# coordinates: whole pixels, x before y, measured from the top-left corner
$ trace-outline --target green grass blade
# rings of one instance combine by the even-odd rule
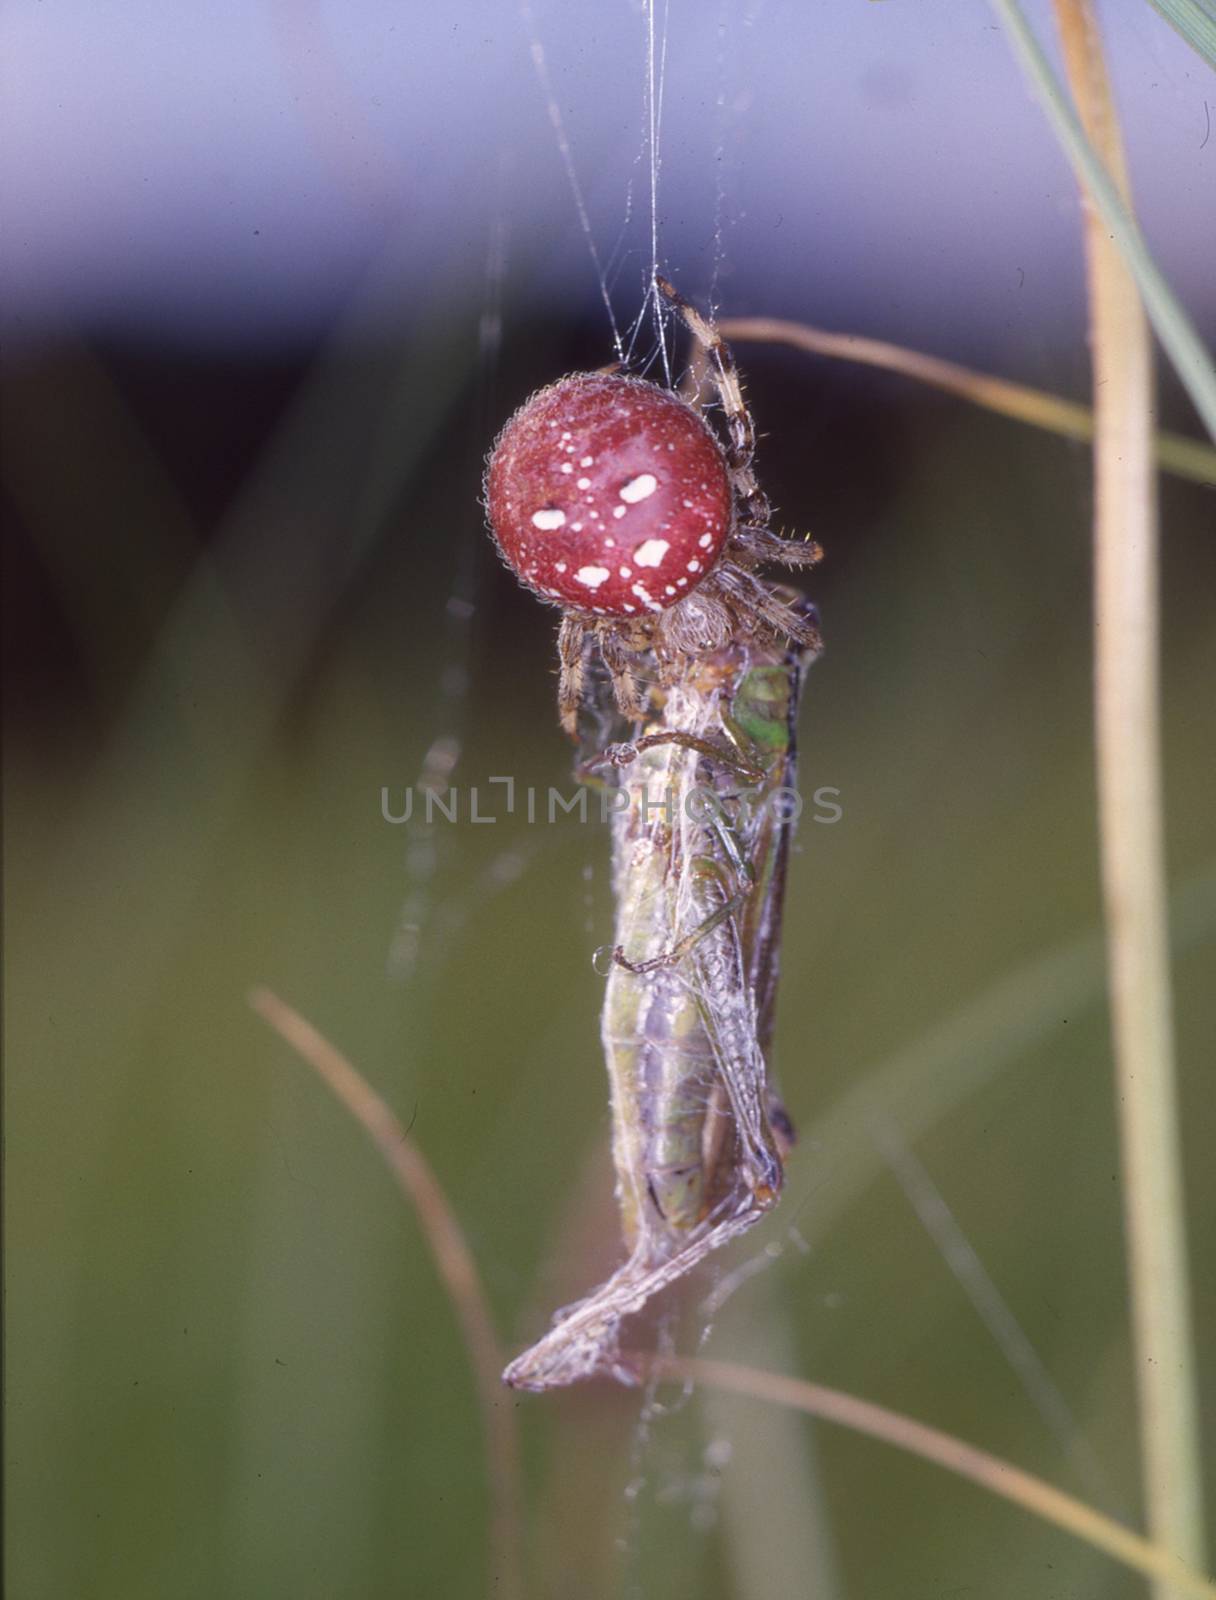
[[[1212,68],[1216,68],[1216,8],[1207,0],[1149,0],[1154,8]]]
[[[1216,369],[1192,322],[1155,263],[1137,227],[1123,205],[1110,178],[1085,135],[1072,108],[1016,0],[991,0],[992,8],[1009,33],[1010,40],[1060,142],[1138,284],[1155,331],[1209,433],[1216,439]]]

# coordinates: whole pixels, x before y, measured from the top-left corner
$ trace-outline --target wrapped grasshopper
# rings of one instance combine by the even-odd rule
[[[637,1381],[619,1347],[620,1323],[711,1253],[752,1227],[777,1202],[792,1129],[768,1082],[767,1063],[773,1029],[782,903],[791,829],[796,812],[794,731],[801,680],[815,647],[739,639],[689,664],[634,743],[609,747],[596,763],[616,771],[622,802],[612,822],[617,934],[603,1011],[602,1034],[611,1086],[616,1186],[628,1259],[602,1286],[556,1316],[553,1330],[506,1368],[505,1381],[513,1387],[541,1391],[599,1374]],[[814,609],[801,601],[799,616],[814,635]]]

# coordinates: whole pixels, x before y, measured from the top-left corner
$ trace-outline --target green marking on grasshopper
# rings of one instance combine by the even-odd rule
[[[797,692],[797,684],[792,684],[790,670],[784,664],[754,667],[746,673],[731,703],[729,713],[723,713],[723,723],[736,738],[741,734],[749,741],[755,756],[760,760],[770,754],[770,763],[789,753],[792,737],[790,722],[791,699]]]

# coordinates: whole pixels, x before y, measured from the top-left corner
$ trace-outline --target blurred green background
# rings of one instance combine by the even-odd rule
[[[418,1225],[363,1136],[313,1076],[246,1008],[249,987],[268,983],[330,1035],[393,1103],[441,1177],[477,1256],[505,1349],[515,1351],[613,1259],[595,949],[608,935],[607,837],[594,826],[388,826],[379,805],[446,754],[461,788],[510,772],[521,786],[570,782],[554,712],[553,621],[498,567],[476,507],[481,457],[498,420],[544,375],[594,361],[596,326],[516,326],[492,368],[471,355],[477,305],[453,304],[394,343],[340,339],[295,366],[232,368],[70,341],[8,375],[6,469],[13,532],[6,589],[8,1592],[16,1596],[484,1595],[489,1588],[484,1442],[468,1362]],[[829,647],[807,682],[802,787],[840,789],[841,821],[802,827],[788,902],[777,1065],[801,1137],[784,1203],[737,1259],[768,1259],[715,1320],[706,1350],[839,1385],[957,1433],[1133,1520],[1138,1492],[1111,1068],[1099,957],[1091,735],[1087,454],[897,383],[758,349],[741,352],[764,434],[762,473],[789,526],[814,529],[830,555],[813,582]],[[1138,1595],[1142,1583],[1062,1533],[886,1448],[752,1404],[702,1394],[639,1427],[640,1396],[602,1385],[540,1398],[506,1396],[522,1435],[530,1595]],[[1167,790],[1188,1189],[1207,1416],[1216,1402],[1213,1368],[1211,1039],[1216,1028],[1212,696],[1216,673],[1210,491],[1163,485]],[[891,1158],[912,1149],[1011,1309],[1061,1400],[1030,1399],[916,1213]]]

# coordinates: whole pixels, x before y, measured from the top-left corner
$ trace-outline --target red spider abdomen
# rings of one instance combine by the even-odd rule
[[[726,464],[717,440],[698,414],[672,393],[646,381],[623,376],[590,374],[567,377],[534,395],[506,424],[492,452],[486,479],[486,509],[502,555],[523,582],[545,598],[586,613],[621,618],[664,610],[688,594],[711,570],[731,531],[732,493]]]

